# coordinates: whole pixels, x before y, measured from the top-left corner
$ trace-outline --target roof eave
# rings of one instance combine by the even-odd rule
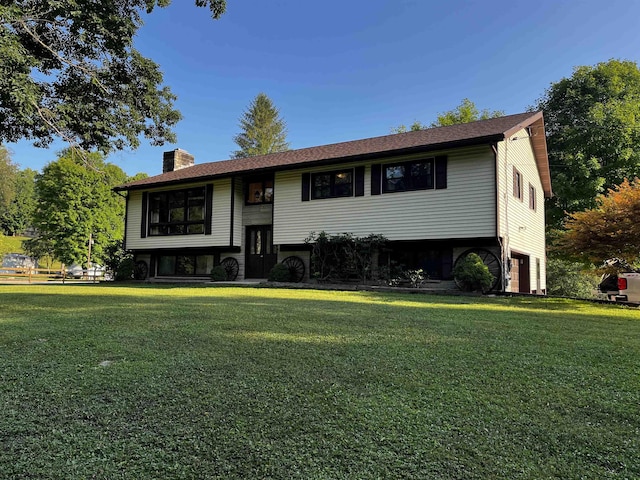
[[[550,170],[548,156],[545,133],[543,111],[532,112],[532,115],[524,121],[519,123],[508,130],[504,133],[505,139],[514,135],[519,131],[525,128],[530,128],[531,132],[531,140],[534,154],[538,168],[545,198],[551,198],[553,195],[551,184]]]
[[[430,152],[434,151],[480,145],[490,145],[505,138],[503,134],[496,134],[486,136],[431,144],[370,153],[310,161],[297,162],[292,164],[250,169],[211,175],[196,176],[164,181],[129,186],[125,185],[114,187],[113,191],[121,191],[142,190],[150,188],[157,188],[188,183],[209,181],[220,178],[226,178],[249,173],[253,174],[289,170],[348,162],[355,162],[373,159],[382,159],[399,156]]]

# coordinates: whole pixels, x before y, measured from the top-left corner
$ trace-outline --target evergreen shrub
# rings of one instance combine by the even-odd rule
[[[227,279],[227,273],[223,266],[219,265],[213,267],[210,273],[211,279],[213,281],[226,281]]]
[[[290,269],[288,266],[281,263],[278,263],[271,269],[268,276],[268,280],[274,282],[288,282],[292,281],[292,277]]]
[[[480,256],[474,253],[470,253],[455,265],[453,273],[458,283],[464,291],[480,291],[485,292],[489,290],[494,282],[495,278],[491,273],[480,257]]]

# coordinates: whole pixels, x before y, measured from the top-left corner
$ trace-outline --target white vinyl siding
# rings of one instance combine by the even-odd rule
[[[273,204],[258,204],[256,205],[245,205],[242,214],[242,226],[261,225],[270,225],[272,222],[272,218]]]
[[[543,190],[528,131],[523,129],[507,140],[498,144],[499,160],[499,165],[498,169],[501,195],[499,201],[500,233],[505,251],[505,255],[510,256],[512,251],[529,256],[530,270],[530,289],[535,291],[537,282],[536,273],[536,259],[540,259],[540,277],[541,289],[546,289],[545,229],[545,222]],[[519,200],[513,196],[513,175],[514,169],[521,173],[523,198]],[[536,210],[530,209],[530,185],[535,189],[536,199]]]
[[[230,218],[231,204],[230,200],[231,182],[229,178],[213,182],[212,235],[203,234],[187,235],[153,236],[142,237],[141,233],[142,215],[142,191],[133,190],[129,192],[126,232],[126,249],[183,248],[219,246],[229,246],[230,234]],[[156,189],[151,191],[167,191],[179,188],[185,188],[205,185],[201,184],[186,184],[179,187]]]
[[[447,188],[439,190],[433,189],[371,195],[371,165],[367,164],[365,169],[364,196],[360,197],[318,199],[302,202],[301,197],[301,178],[303,172],[318,172],[335,170],[334,166],[276,173],[275,182],[274,229],[274,244],[301,244],[311,231],[325,231],[332,234],[348,232],[356,235],[381,234],[392,240],[436,239],[494,237],[496,230],[495,213],[495,177],[494,154],[489,146],[433,153],[427,156],[447,155]],[[374,162],[384,164],[421,157],[413,156]],[[363,164],[340,164],[341,170]]]

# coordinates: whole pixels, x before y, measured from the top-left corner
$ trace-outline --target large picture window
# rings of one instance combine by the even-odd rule
[[[388,193],[402,191],[434,189],[434,158],[418,160],[393,164],[383,165],[383,170],[382,189],[383,193]]]
[[[311,183],[312,187],[311,194],[311,199],[319,199],[341,197],[349,197],[353,196],[353,169],[329,172],[315,173],[311,175]]]
[[[163,192],[149,193],[149,235],[155,236],[170,235],[201,234],[205,233],[205,187],[198,187],[189,189]]]

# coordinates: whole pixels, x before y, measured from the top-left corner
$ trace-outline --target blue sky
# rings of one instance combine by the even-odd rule
[[[161,66],[167,84],[178,97],[176,105],[184,117],[177,127],[178,143],[154,148],[144,141],[139,150],[113,153],[108,159],[130,174],[145,172],[151,175],[161,173],[162,152],[179,147],[193,153],[197,163],[227,159],[237,147],[232,138],[239,132],[238,119],[258,93],[264,92],[273,100],[287,124],[291,149],[389,134],[392,127],[418,120],[429,124],[440,113],[454,108],[467,97],[481,109],[501,110],[509,114],[527,111],[552,83],[571,75],[575,66],[592,65],[613,58],[640,61],[640,3],[633,0],[585,1],[540,0],[536,2],[449,0],[325,0],[319,3],[300,0],[228,0],[227,13],[218,21],[211,20],[206,9],[195,7],[193,0],[174,0],[171,6],[148,15],[135,43],[138,49]],[[40,170],[64,146],[61,142],[44,151],[24,142],[8,145],[20,167]]]

